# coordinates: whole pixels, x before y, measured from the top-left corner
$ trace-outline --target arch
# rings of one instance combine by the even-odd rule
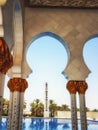
[[[53,33],[49,32],[48,33],[44,32],[45,33],[41,33],[32,38],[30,42],[29,41],[28,49],[30,49],[33,51],[30,53],[29,52],[29,50],[27,50],[28,52],[27,57],[25,58],[28,58],[27,61],[32,69],[34,69],[32,75],[31,73],[28,79],[27,79],[30,84],[29,87],[30,88],[32,89],[35,85],[37,87],[33,90],[35,91],[33,97],[34,95],[34,99],[36,96],[38,97],[42,100],[43,100],[41,96],[40,98],[40,95],[37,95],[36,90],[36,89],[40,91],[41,94],[42,92],[42,87],[41,85],[42,83],[44,87],[45,82],[48,82],[49,85],[53,87],[50,88],[50,92],[52,88],[52,94],[51,92],[50,97],[53,97],[53,98],[54,100],[55,98],[58,99],[60,97],[59,93],[61,93],[61,91],[64,95],[65,97],[65,85],[67,81],[65,78],[64,72],[63,72],[66,66],[67,66],[68,60],[69,60],[67,56],[68,56],[69,51],[67,47],[67,45],[65,46],[66,43],[65,43],[63,39],[57,35]],[[56,83],[57,83],[57,87],[58,86],[56,90],[58,94],[59,96],[55,95],[54,97],[52,96],[54,95]],[[46,54],[46,55],[42,56],[44,52],[44,51],[42,53],[38,50],[41,48],[42,49],[40,50],[45,50]],[[53,57],[50,56],[50,59],[47,58],[47,55],[48,54],[53,55]],[[40,60],[37,60],[37,54],[39,55],[38,57],[40,57]],[[53,49],[54,51],[54,47],[52,46],[57,46],[57,49],[56,47],[54,52]],[[61,51],[59,50],[63,49],[62,51],[65,52],[61,54]],[[34,59],[29,55],[28,54],[32,54],[32,55],[34,58]],[[45,48],[44,47],[45,44],[45,47],[48,45],[48,49],[46,48]],[[50,38],[49,42],[48,40],[47,42],[47,38]],[[60,63],[63,66],[61,67],[60,68]],[[49,64],[50,62],[50,66],[48,67],[47,67]],[[48,64],[47,66],[47,61],[49,61]],[[51,49],[52,51],[47,51],[49,50]],[[56,57],[57,57],[57,59],[53,58]],[[53,79],[52,83],[51,80],[51,79]],[[45,41],[44,43],[44,39],[45,37]],[[61,56],[62,54],[62,57],[58,57]],[[45,57],[45,58],[42,57],[46,56]],[[45,67],[42,66],[46,65],[45,66]],[[29,91],[31,89],[27,90]],[[52,41],[53,38],[53,43]],[[50,42],[50,47],[49,45]],[[37,78],[37,83],[36,81]],[[30,85],[33,84],[32,86]],[[41,47],[37,47],[39,46]],[[34,46],[34,50],[33,48]],[[51,54],[50,52],[52,52]],[[50,60],[51,59],[53,60]],[[61,60],[62,59],[64,60]],[[41,68],[43,69],[40,69]],[[33,80],[30,80],[31,79]],[[31,83],[32,82],[34,83]],[[28,97],[27,98],[28,100]]]
[[[97,38],[98,36],[98,34],[95,34],[89,37],[88,38],[85,42],[85,43],[93,38]]]
[[[84,45],[83,51],[84,55],[84,59],[86,64],[90,70],[91,72],[87,78],[86,79],[86,83],[87,81],[89,88],[89,92],[88,90],[86,101],[87,99],[87,104],[88,108],[91,108],[93,110],[98,107],[96,106],[98,105],[96,102],[95,104],[95,100],[98,98],[98,94],[95,93],[98,91],[98,77],[97,79],[98,71],[98,58],[97,54],[98,56],[98,50],[97,52],[98,48],[98,34],[93,34],[95,35],[90,36],[86,41]],[[90,99],[89,101],[89,97],[93,97]],[[90,50],[92,51],[89,51]]]
[[[88,60],[86,61],[86,59],[85,59],[85,54],[84,53],[87,52],[85,51],[85,46],[91,43],[91,42],[95,42],[96,37],[98,39],[98,34],[95,34],[89,37],[86,41],[83,47],[83,58],[86,65],[90,71],[92,71],[91,68],[89,67],[90,65],[89,66],[87,62]],[[94,41],[93,41],[94,40]],[[85,51],[85,52],[84,51]],[[92,58],[92,57],[91,58]],[[87,58],[88,59],[88,58]],[[91,73],[92,73],[92,72]]]
[[[67,58],[68,56],[67,63],[68,65],[70,57],[70,52],[66,42],[58,35],[52,32],[43,32],[39,34],[32,38],[27,47],[27,51],[26,51],[27,53],[28,49],[33,42],[39,38],[46,36],[49,36],[59,41],[64,47],[67,53]],[[64,78],[68,79],[68,77],[63,70],[62,74],[66,77]],[[67,66],[67,65],[66,64],[66,66]]]

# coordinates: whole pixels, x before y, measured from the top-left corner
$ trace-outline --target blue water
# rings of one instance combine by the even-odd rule
[[[71,130],[71,123],[70,119],[63,119],[59,118],[61,119],[54,118],[50,118],[46,119],[42,118],[27,118],[23,119],[23,129],[21,130]],[[98,130],[98,121],[91,121],[89,120],[87,124],[88,130]],[[0,123],[0,130],[6,130],[7,128],[7,119],[5,118],[4,117]],[[81,130],[80,125],[80,121],[78,121],[78,130]]]

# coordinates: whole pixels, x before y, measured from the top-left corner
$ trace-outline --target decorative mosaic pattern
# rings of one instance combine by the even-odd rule
[[[48,7],[46,6],[51,7],[82,7],[89,8],[87,7],[93,8],[97,7],[98,9],[98,0],[27,0],[29,1],[25,0],[25,5],[28,6],[44,6]]]
[[[71,96],[71,115],[72,119],[71,117],[72,123],[72,130],[77,130],[77,114],[76,101],[76,96],[77,95],[73,94]]]
[[[22,130],[22,122],[23,106],[24,92],[28,85],[26,80],[25,79],[17,78],[13,78],[8,81],[8,86],[10,90],[11,95],[9,96],[11,96],[10,99],[11,97],[10,102],[11,102],[10,105],[9,110],[9,114],[8,125],[7,130]]]
[[[11,130],[11,126],[12,114],[13,102],[12,103],[13,97],[13,93],[10,92],[10,102],[9,106],[8,119],[7,130]]]
[[[81,130],[87,130],[87,125],[86,115],[86,111],[85,107],[86,109],[85,102],[85,95],[81,94],[79,95],[80,101],[80,110],[81,124]]]
[[[71,110],[72,124],[72,128],[73,130],[77,130],[77,114],[76,110],[77,112],[76,107],[76,92],[80,93],[79,94],[80,102],[80,109],[81,123],[81,129],[83,130],[87,130],[86,114],[85,107],[85,91],[86,91],[88,87],[86,82],[85,81],[81,81],[71,80],[67,83],[67,88],[69,92],[71,95]]]
[[[19,130],[22,130],[22,125],[23,113],[23,109],[24,97],[24,93],[22,93],[24,92],[20,93],[20,100],[19,98],[20,102],[20,109],[19,112],[20,110],[19,117]]]
[[[12,117],[11,129],[14,130],[18,130],[18,126],[19,114],[19,104],[20,106],[19,101],[19,92],[14,92],[13,102],[13,106]]]

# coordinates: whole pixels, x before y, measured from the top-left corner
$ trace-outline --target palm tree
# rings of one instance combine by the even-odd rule
[[[92,112],[98,112],[98,109],[93,109]]]
[[[35,116],[36,116],[36,105],[34,101],[30,104],[32,115]]]
[[[69,111],[70,110],[68,105],[64,104],[62,106],[62,111]]]
[[[37,113],[40,101],[39,99],[36,99],[34,100],[35,104],[36,115],[37,117]]]
[[[31,107],[32,115],[37,116],[43,116],[43,112],[44,108],[43,102],[42,104],[39,99],[35,99],[30,105]]]
[[[91,110],[87,107],[85,108],[87,113],[88,112]]]
[[[27,103],[25,102],[24,101],[23,108],[23,109],[27,109],[26,108]]]
[[[37,114],[38,117],[43,117],[44,108],[44,104],[40,102],[38,105]]]
[[[3,115],[8,115],[9,102],[9,100],[4,98],[3,99],[3,108],[2,112],[3,110]]]
[[[50,106],[49,104],[50,116],[53,117],[54,117],[54,115],[57,110],[57,105],[53,100],[49,100]]]
[[[77,111],[80,111],[80,108],[77,108]]]
[[[39,104],[40,100],[38,99],[36,99],[34,100],[37,105]]]

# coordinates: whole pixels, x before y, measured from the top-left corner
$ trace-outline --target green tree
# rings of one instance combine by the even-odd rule
[[[24,101],[23,109],[27,109],[26,108],[27,103],[25,102]]]
[[[8,116],[8,112],[9,104],[9,100],[4,98],[3,99],[3,106],[2,113],[4,116]]]
[[[68,105],[64,104],[61,106],[61,110],[64,111],[69,111],[70,110]]]
[[[62,111],[62,107],[61,106],[57,106],[57,110],[60,111]]]
[[[36,105],[34,101],[30,104],[32,116],[36,116]]]
[[[32,115],[37,117],[42,116],[43,116],[43,112],[44,108],[43,102],[42,104],[39,99],[36,99],[30,104],[31,108]]]
[[[44,108],[44,104],[40,102],[38,105],[37,114],[38,117],[43,117]]]
[[[77,111],[80,111],[80,108],[77,108]]]
[[[54,115],[57,110],[57,105],[53,100],[49,100],[49,102],[50,106],[49,104],[50,116],[53,117],[54,117]]]
[[[94,109],[94,110],[91,111],[93,112],[98,112],[98,109]]]
[[[89,112],[90,110],[87,106],[86,108],[86,112]]]

